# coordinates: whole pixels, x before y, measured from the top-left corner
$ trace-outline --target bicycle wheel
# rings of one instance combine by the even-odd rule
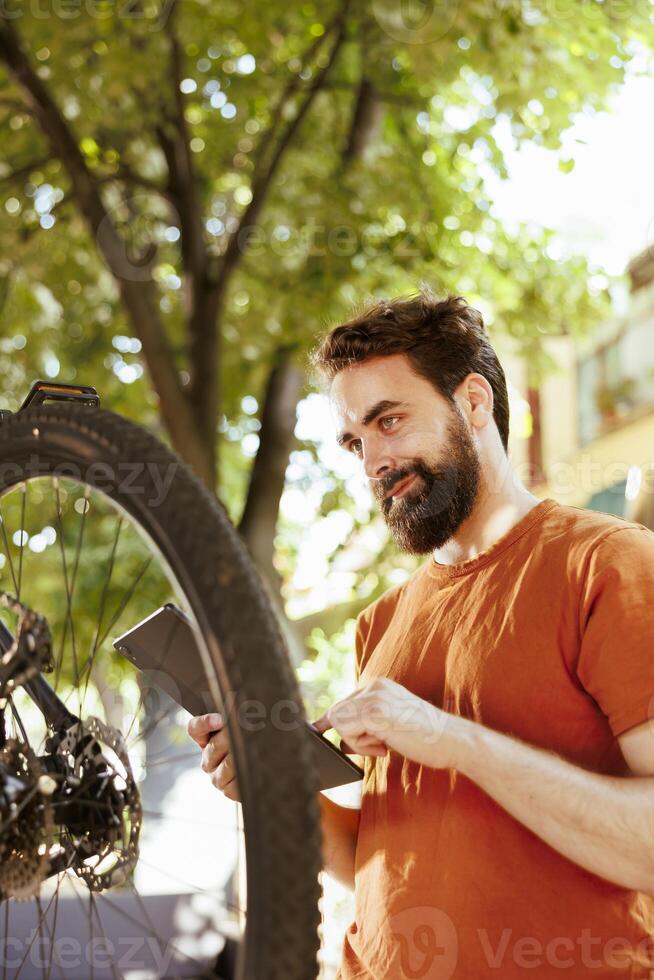
[[[225,511],[180,460],[143,429],[107,410],[54,404],[11,416],[0,424],[0,588],[46,619],[52,635],[52,671],[44,677],[70,715],[57,729],[25,678],[16,677],[1,705],[5,737],[0,748],[0,895],[1,977],[96,978],[218,975],[214,962],[225,934],[235,938],[238,980],[306,980],[317,975],[320,850],[318,780],[302,725],[304,709],[278,626],[265,591]],[[227,801],[199,770],[199,752],[184,733],[187,715],[115,651],[111,641],[167,601],[174,601],[192,620],[206,672],[206,689],[224,706],[241,802]],[[4,613],[5,634],[21,627],[21,610]],[[289,706],[295,723],[275,723],[275,706]],[[242,725],[251,704],[258,704],[259,725]],[[199,862],[197,843],[200,834],[206,839]]]

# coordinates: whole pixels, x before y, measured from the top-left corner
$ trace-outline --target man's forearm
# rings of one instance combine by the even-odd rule
[[[514,817],[564,856],[586,869],[619,885],[654,894],[654,778],[634,776],[621,778],[592,773],[572,764],[556,755],[463,718],[453,717],[454,767],[473,781]]]
[[[322,858],[325,871],[349,889],[354,889],[354,863],[360,814],[359,808],[344,807],[335,803],[320,792],[318,796],[321,810],[321,824],[323,840]]]

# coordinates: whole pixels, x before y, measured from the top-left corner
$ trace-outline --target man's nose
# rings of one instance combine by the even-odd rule
[[[397,467],[387,445],[382,442],[378,442],[374,439],[363,443],[363,458],[365,474],[368,479],[373,480],[378,480],[388,476]]]

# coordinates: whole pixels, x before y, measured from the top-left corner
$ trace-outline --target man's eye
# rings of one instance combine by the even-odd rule
[[[350,451],[354,453],[354,454],[358,456],[360,452],[361,446],[360,440],[353,440],[350,444]]]
[[[381,423],[384,428],[389,428],[392,426],[386,426],[385,423],[388,422],[393,422],[397,421],[398,417],[394,416],[392,417],[385,417],[381,419]]]

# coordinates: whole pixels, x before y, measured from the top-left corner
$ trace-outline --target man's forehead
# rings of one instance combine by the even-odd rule
[[[330,387],[329,398],[332,410],[337,416],[354,421],[364,414],[366,409],[375,401],[382,399],[401,400],[408,395],[418,379],[405,355],[397,354],[383,357],[370,358],[360,364],[355,364],[340,371],[333,379]]]
[[[347,444],[353,436],[353,431],[360,426],[368,427],[378,416],[409,407],[410,386],[400,364],[387,363],[398,359],[388,357],[345,368],[333,379],[330,391],[330,409],[335,424],[337,443],[342,446]]]

